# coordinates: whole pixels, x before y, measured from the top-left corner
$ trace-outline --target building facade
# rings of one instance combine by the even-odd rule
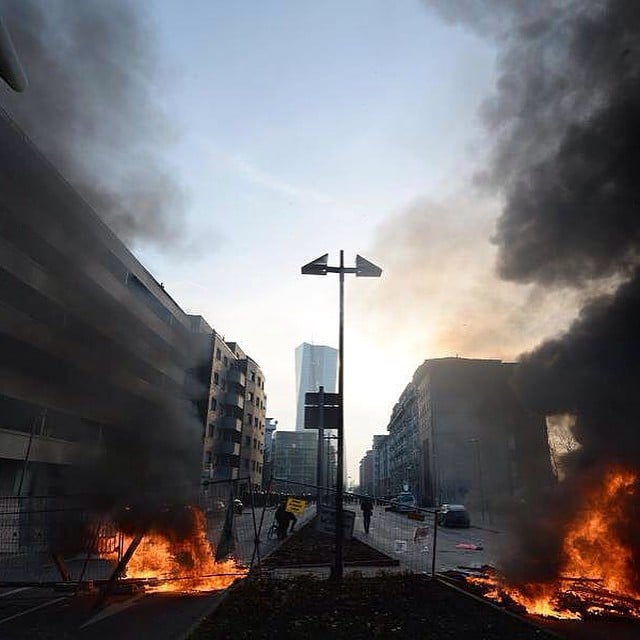
[[[375,492],[374,454],[373,450],[368,450],[363,458],[361,459],[359,467],[359,489],[360,493],[365,495],[374,496]]]
[[[374,435],[372,448],[374,457],[374,495],[382,497],[391,497],[391,491],[389,465],[389,434]]]
[[[264,460],[266,399],[264,374],[257,363],[243,352],[237,343],[225,341],[221,335],[213,330],[212,341],[207,420],[203,436],[203,456],[202,461],[203,477],[213,480],[218,480],[247,478],[253,487],[261,488]]]
[[[418,457],[418,438],[416,397],[414,384],[410,383],[405,389],[393,409],[388,427],[389,434],[388,445],[389,489],[392,496],[397,495],[403,491],[412,491],[420,501],[420,495]]]
[[[199,469],[201,428],[207,403],[201,383],[209,356],[208,326],[202,318],[187,315],[87,204],[4,113],[0,113],[0,492],[4,494],[57,494],[82,487],[123,496],[129,491],[191,481],[197,486],[199,473],[192,477],[194,466]],[[87,472],[80,478],[74,474],[80,470]]]
[[[553,483],[545,417],[525,410],[519,402],[510,384],[516,364],[484,359],[443,358],[425,361],[417,370],[394,407],[388,427],[388,441],[380,446],[381,453],[387,448],[390,495],[406,489],[415,493],[419,502],[424,505],[461,502],[476,510],[498,510],[512,502],[526,499],[528,488]],[[377,486],[382,486],[384,473],[380,464],[376,477]]]
[[[317,433],[314,429],[305,431],[277,431],[274,436],[273,453],[273,478],[306,485],[315,486],[317,477]],[[288,491],[286,484],[275,481],[273,485],[274,489],[282,491]],[[300,486],[300,491],[312,491],[312,489]]]
[[[328,346],[303,343],[296,348],[295,353],[296,399],[297,406],[296,421],[296,431],[304,430],[304,415],[305,393],[310,392],[317,392],[320,386],[324,386],[324,392],[335,393],[336,389],[337,363],[337,357],[338,353],[336,349]]]

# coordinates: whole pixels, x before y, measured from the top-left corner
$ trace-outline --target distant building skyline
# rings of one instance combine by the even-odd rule
[[[336,389],[337,367],[337,349],[326,345],[316,345],[304,342],[295,349],[296,395],[297,406],[295,431],[304,431],[304,415],[305,393],[318,391],[320,386],[324,387],[325,392],[334,393]]]

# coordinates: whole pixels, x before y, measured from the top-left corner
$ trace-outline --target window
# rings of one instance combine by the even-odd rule
[[[261,385],[261,379],[259,376],[257,380],[258,387],[262,386]]]
[[[253,461],[252,459],[251,464],[252,471],[255,471],[256,469],[256,464],[254,459]]]
[[[254,437],[253,439],[253,448],[256,449],[257,447],[257,441]]]
[[[212,460],[212,455],[211,451],[207,451],[206,454],[206,464],[211,464]]]
[[[209,424],[208,427],[208,437],[213,437],[214,431],[214,426],[213,424]]]
[[[223,362],[225,367],[229,366],[228,365],[228,357],[226,356],[224,356]]]
[[[248,393],[248,398],[249,402],[253,403],[254,401],[254,394],[251,392]]]
[[[247,423],[250,427],[251,426],[253,421],[253,417],[252,414],[248,414]]]
[[[225,390],[226,390],[226,388],[227,382],[225,378],[223,378],[221,384],[222,389]]]
[[[258,428],[258,418],[257,415],[254,419],[254,427]]]
[[[221,359],[221,351],[218,347],[216,350],[216,360],[220,361]]]
[[[214,411],[217,409],[217,402],[216,398],[212,397],[211,399],[210,408],[213,412]]]
[[[216,372],[214,372],[213,380],[215,385],[218,385],[219,383],[219,374]]]
[[[251,381],[255,383],[256,377],[255,371],[251,371]]]

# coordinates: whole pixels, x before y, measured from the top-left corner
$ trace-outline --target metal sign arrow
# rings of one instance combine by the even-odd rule
[[[380,277],[382,273],[382,269],[366,259],[359,255],[356,255],[356,277]]]
[[[327,273],[328,253],[327,253],[308,263],[301,268],[301,274],[320,275],[326,275]]]

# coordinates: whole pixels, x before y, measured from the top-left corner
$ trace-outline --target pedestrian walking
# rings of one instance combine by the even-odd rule
[[[361,501],[361,509],[363,514],[364,526],[365,533],[368,534],[369,533],[371,518],[373,510],[373,500],[368,496],[364,496]]]
[[[286,510],[286,499],[279,506],[275,513],[275,519],[277,523],[277,535],[278,539],[283,539],[287,536],[287,532],[290,521],[291,523],[291,532],[293,532],[297,519],[293,514]]]

